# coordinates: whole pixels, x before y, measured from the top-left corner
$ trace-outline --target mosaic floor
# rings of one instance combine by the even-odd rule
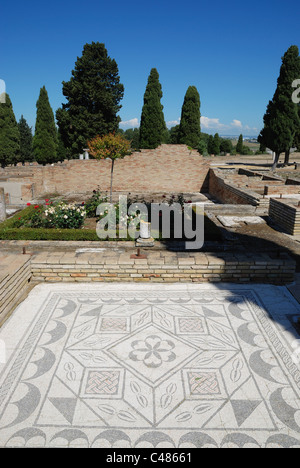
[[[300,367],[296,358],[300,355],[298,337],[292,323],[300,312],[300,307],[285,288],[265,285],[168,285],[90,284],[58,285],[37,285],[0,331],[0,344],[6,352],[6,364],[0,362],[0,447],[32,446],[47,447],[73,446],[90,447],[300,447]]]

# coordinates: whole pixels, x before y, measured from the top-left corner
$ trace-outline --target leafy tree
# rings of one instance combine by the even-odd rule
[[[238,154],[242,154],[243,150],[243,136],[242,133],[239,137],[238,142],[236,146],[236,153]]]
[[[57,143],[58,141],[57,150],[57,160],[62,162],[63,161],[67,158],[67,152],[62,139],[61,134],[59,129],[57,129]]]
[[[198,143],[198,145],[197,149],[200,154],[203,155],[207,154],[207,146],[204,140],[200,139]]]
[[[178,139],[179,143],[188,145],[194,148],[198,146],[200,139],[201,130],[200,125],[200,97],[196,87],[194,86],[189,86],[185,95],[181,113],[181,117],[178,135]]]
[[[279,76],[277,80],[277,87],[272,100],[268,104],[266,112],[264,116],[264,127],[259,135],[258,140],[261,144],[275,152],[275,157],[272,170],[276,169],[281,152],[285,152],[285,164],[289,163],[290,149],[294,143],[296,135],[300,126],[300,121],[298,109],[298,105],[292,101],[292,84],[294,80],[299,78],[300,74],[300,64],[299,51],[298,47],[293,45],[287,51],[282,58],[282,63]]]
[[[220,138],[218,133],[217,133],[214,135],[212,149],[212,153],[210,154],[219,155],[220,153]]]
[[[140,148],[155,148],[165,141],[166,134],[166,126],[163,111],[163,107],[161,103],[162,93],[162,88],[159,79],[159,75],[156,69],[152,67],[148,80],[144,96],[144,102],[142,110],[140,128],[140,143],[139,141]]]
[[[97,160],[110,158],[112,163],[111,168],[111,174],[110,197],[110,203],[112,203],[112,195],[113,177],[114,163],[116,159],[121,159],[125,157],[129,152],[130,148],[130,142],[120,134],[115,134],[112,133],[102,136],[98,136],[88,142],[88,145],[91,155],[94,156]]]
[[[171,128],[170,127],[169,134],[169,140],[170,144],[178,144],[178,139],[179,125],[177,125]]]
[[[57,132],[55,124],[53,111],[50,105],[47,91],[44,85],[40,91],[39,97],[36,105],[37,109],[35,129],[35,133],[33,139],[33,152],[35,160],[40,164],[46,165],[57,161],[57,147],[58,143],[57,138]]]
[[[61,108],[57,110],[56,116],[62,139],[66,149],[68,157],[73,157],[78,155],[86,148],[87,142],[98,135],[102,136],[111,132],[117,132],[120,119],[117,114],[121,107],[120,103],[124,94],[124,87],[120,82],[118,67],[116,61],[110,58],[103,43],[93,42],[90,44],[85,44],[83,49],[82,56],[77,58],[71,79],[67,82],[63,82],[63,94],[67,101]]]
[[[0,164],[2,168],[10,164],[15,164],[19,161],[20,151],[20,137],[18,125],[14,114],[12,104],[10,98],[8,94],[6,94],[5,102],[0,103]]]
[[[226,155],[227,153],[231,153],[233,146],[231,140],[224,138],[225,139],[221,139],[220,147],[220,151]]]
[[[267,149],[265,145],[262,143],[260,143],[259,152],[259,154],[264,154],[266,153],[266,149]]]
[[[139,149],[139,129],[137,128],[130,128],[132,129],[127,129],[127,130],[123,132],[123,136],[128,140],[131,142],[131,148],[135,150]]]
[[[29,162],[33,160],[32,142],[33,138],[32,135],[32,131],[23,115],[21,115],[21,117],[18,123],[18,125],[20,136],[20,155],[19,160],[24,164],[25,162]]]

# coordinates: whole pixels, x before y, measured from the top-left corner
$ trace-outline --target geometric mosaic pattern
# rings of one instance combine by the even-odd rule
[[[300,314],[300,307],[285,288],[265,285],[181,285],[78,284],[72,285],[38,285],[0,330],[0,340],[6,344],[7,363],[0,365],[0,447],[150,447],[300,447],[300,374],[297,343],[298,336],[292,323]]]
[[[188,375],[189,382],[191,394],[208,395],[215,395],[220,393],[220,391],[218,383],[218,379],[215,373],[189,372]]]
[[[89,372],[88,380],[85,391],[86,394],[102,394],[111,395],[116,394],[118,389],[119,383],[119,379],[120,373],[115,371],[106,371],[93,371]]]

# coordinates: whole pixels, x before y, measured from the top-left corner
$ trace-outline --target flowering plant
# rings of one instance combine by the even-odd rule
[[[46,223],[47,227],[52,227],[66,229],[80,229],[84,222],[86,215],[85,205],[78,206],[73,203],[67,204],[61,201],[61,203],[51,206],[44,211],[44,215],[46,219]]]

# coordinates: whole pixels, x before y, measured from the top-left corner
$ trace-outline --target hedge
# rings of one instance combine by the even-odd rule
[[[25,217],[30,217],[31,212],[33,211],[33,207],[28,207],[21,212],[16,214],[11,218],[0,224],[0,240],[34,240],[65,241],[100,241],[95,229],[55,229],[16,227],[14,225],[15,221]],[[221,241],[222,239],[219,229],[206,215],[205,218],[205,239],[212,241]],[[121,241],[133,241],[129,236],[126,238],[111,238],[106,240],[112,241],[116,240]],[[161,237],[160,240],[164,240]]]

